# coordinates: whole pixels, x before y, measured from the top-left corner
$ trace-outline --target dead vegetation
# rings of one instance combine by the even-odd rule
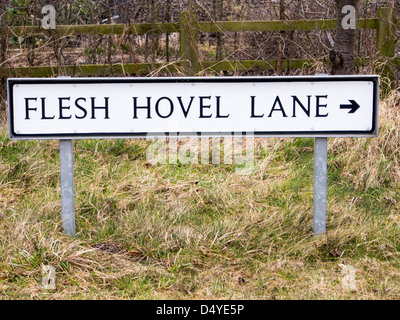
[[[399,294],[399,210],[400,196],[398,185],[399,172],[398,149],[399,95],[394,91],[380,106],[380,130],[378,138],[331,138],[328,145],[328,234],[322,237],[312,236],[312,202],[313,140],[308,138],[289,139],[256,139],[255,173],[248,175],[237,175],[234,165],[204,165],[198,164],[152,165],[146,162],[144,154],[151,141],[135,140],[80,140],[74,142],[75,164],[77,235],[73,238],[63,235],[61,228],[58,141],[9,141],[5,127],[1,135],[0,158],[0,297],[6,299],[275,299],[396,299]],[[56,267],[56,290],[44,290],[41,286],[41,269],[44,264]]]

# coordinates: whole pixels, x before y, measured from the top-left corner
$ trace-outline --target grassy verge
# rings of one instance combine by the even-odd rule
[[[328,139],[328,235],[319,237],[312,236],[313,168],[313,139],[257,139],[255,145],[255,169],[251,175],[237,175],[236,165],[168,164],[150,165],[146,160],[146,151],[151,142],[142,140],[74,140],[74,151],[77,236],[73,238],[62,235],[61,218],[58,141],[9,141],[6,126],[0,130],[0,298],[7,299],[254,299],[397,299],[400,295],[400,253],[399,130],[400,126],[399,97],[394,93],[380,105],[380,130],[378,138]],[[56,267],[56,290],[44,290],[41,285],[42,266],[48,264]],[[351,268],[356,271],[353,286],[346,286],[345,273]]]

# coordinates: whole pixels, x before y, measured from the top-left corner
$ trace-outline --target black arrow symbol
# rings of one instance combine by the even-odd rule
[[[349,113],[355,113],[360,107],[360,105],[356,102],[354,100],[350,100],[348,101],[352,104],[342,104],[340,105],[340,109],[350,109]]]

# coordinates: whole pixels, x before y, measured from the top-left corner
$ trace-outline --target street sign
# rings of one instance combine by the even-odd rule
[[[88,138],[144,138],[149,136],[168,135],[173,137],[196,136],[220,136],[246,132],[251,133],[256,137],[283,136],[293,137],[376,136],[378,128],[379,76],[315,76],[259,77],[137,78],[50,78],[42,79],[32,78],[8,79],[9,115],[10,139],[65,139]]]

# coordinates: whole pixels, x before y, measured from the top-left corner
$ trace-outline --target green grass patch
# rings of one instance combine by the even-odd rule
[[[313,237],[313,162],[314,138],[256,139],[253,171],[249,174],[240,174],[237,164],[205,164],[199,163],[151,164],[146,159],[146,151],[153,142],[139,139],[74,140],[74,161],[76,224],[77,233],[75,238],[63,235],[61,227],[59,141],[12,141],[8,139],[7,128],[1,128],[0,140],[0,298],[23,299],[50,299],[55,297],[63,299],[252,299],[394,299],[400,295],[396,280],[400,275],[400,241],[399,142],[396,138],[400,117],[395,109],[383,106],[381,113],[382,130],[377,138],[328,138],[328,174],[327,235]],[[57,288],[54,292],[45,292],[41,285],[41,268],[45,264],[56,266]],[[342,283],[346,266],[356,269],[356,291],[346,291]]]

